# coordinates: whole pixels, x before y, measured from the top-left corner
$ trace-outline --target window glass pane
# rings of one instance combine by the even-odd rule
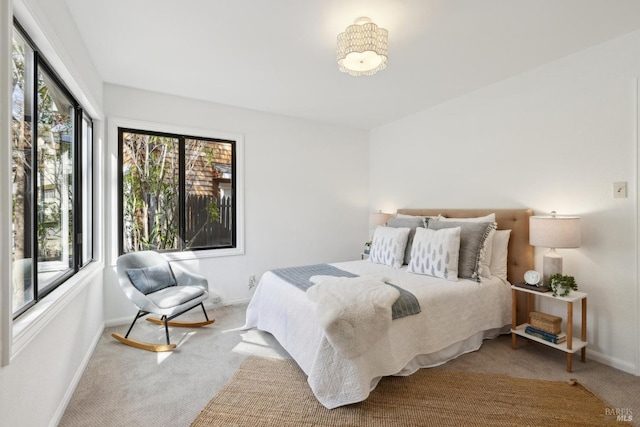
[[[12,310],[14,319],[21,315],[59,285],[92,258],[92,149],[92,122],[90,117],[81,115],[80,106],[57,76],[17,21],[14,19],[12,43],[12,92],[11,119],[12,237],[10,243],[12,250]],[[87,148],[75,152],[84,143]],[[82,251],[75,249],[82,243]],[[80,182],[83,187],[75,188]]]
[[[143,250],[161,250],[168,251],[213,248],[235,248],[235,184],[234,180],[235,166],[235,141],[183,136],[176,134],[162,134],[151,131],[119,128],[118,133],[120,147],[121,189],[120,197],[122,213],[120,225],[121,229],[121,253]]]
[[[187,248],[220,247],[228,247],[232,245],[233,215],[232,207],[233,195],[232,157],[233,153],[232,143],[188,138],[185,141],[185,242]]]
[[[177,138],[137,133],[121,132],[122,150],[121,156],[122,166],[123,251],[128,252],[151,249],[156,250],[172,250],[179,249],[179,211],[178,207],[179,191],[179,142]]]
[[[89,263],[93,258],[92,246],[93,222],[92,213],[93,215],[93,194],[92,189],[93,185],[92,176],[92,156],[93,150],[92,121],[85,116],[82,125],[82,188],[82,210],[83,214],[82,235],[82,265]]]
[[[38,71],[37,106],[37,137],[36,201],[38,260],[37,270],[38,274],[38,289],[40,293],[58,278],[73,268],[73,186],[74,108],[72,102],[45,71],[41,69]]]
[[[12,305],[14,313],[34,299],[34,294],[31,263],[32,251],[32,236],[30,232],[33,221],[33,212],[31,204],[32,157],[31,152],[32,147],[33,107],[30,101],[33,97],[33,51],[18,32],[14,32],[12,54],[12,112],[11,133],[12,155],[12,209],[13,229],[12,252],[13,256],[12,277],[13,296]]]

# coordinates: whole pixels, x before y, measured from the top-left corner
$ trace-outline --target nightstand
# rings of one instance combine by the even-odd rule
[[[516,337],[521,336],[525,338],[548,346],[567,353],[567,371],[572,372],[572,357],[579,349],[581,352],[581,363],[586,361],[587,307],[587,294],[582,292],[572,291],[569,296],[563,297],[559,296],[553,297],[551,292],[540,292],[515,286],[511,286],[512,292],[512,349],[516,350]],[[567,303],[567,341],[560,344],[555,344],[534,336],[527,334],[524,329],[530,324],[526,323],[517,325],[516,315],[517,301],[517,292],[523,292],[527,294],[527,320],[529,320],[529,313],[533,310],[534,296],[537,296]],[[582,318],[581,327],[581,335],[580,339],[573,336],[573,304],[578,301],[582,301],[582,307],[581,314]]]

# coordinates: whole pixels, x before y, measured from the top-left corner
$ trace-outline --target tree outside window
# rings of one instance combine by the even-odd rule
[[[144,250],[173,251],[235,247],[234,195],[235,141],[230,141],[119,128],[120,162],[120,182],[121,230],[120,253]]]

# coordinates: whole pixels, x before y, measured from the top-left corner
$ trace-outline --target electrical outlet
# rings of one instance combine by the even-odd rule
[[[614,182],[613,187],[613,197],[616,198],[626,198],[627,196],[627,182]]]
[[[211,302],[215,304],[218,303],[220,303],[221,299],[219,296],[215,295],[211,297]]]
[[[249,277],[248,284],[248,288],[251,289],[256,285],[256,276],[254,275],[250,275]]]

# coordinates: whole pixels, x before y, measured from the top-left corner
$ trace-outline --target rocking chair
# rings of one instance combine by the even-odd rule
[[[175,265],[171,266],[160,253],[150,251],[141,251],[121,255],[117,261],[117,271],[120,285],[126,295],[139,310],[125,336],[116,333],[112,334],[115,339],[127,345],[148,351],[157,352],[170,351],[176,348],[175,344],[170,343],[168,327],[199,327],[211,324],[216,320],[209,320],[206,312],[203,303],[209,297],[208,284],[206,278],[189,272]],[[165,326],[166,345],[148,343],[128,338],[131,331],[137,320],[149,314],[161,315],[161,318],[147,318],[146,321]],[[206,320],[202,322],[179,322],[172,319],[198,306],[201,306]]]

